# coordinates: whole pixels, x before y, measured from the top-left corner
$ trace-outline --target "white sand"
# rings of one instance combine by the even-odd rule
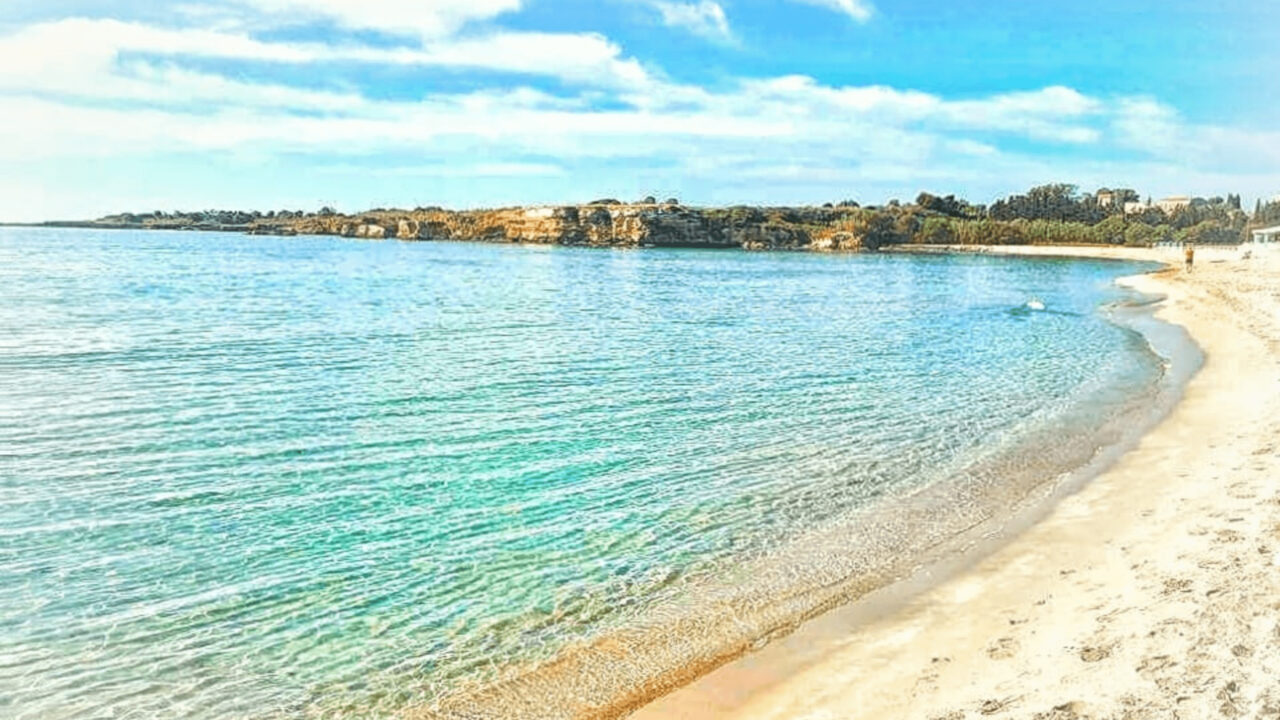
[[[781,640],[643,708],[632,716],[635,720],[710,719],[830,720],[860,718],[1151,718],[1280,717],[1280,254],[1240,261],[1237,251],[1201,249],[1194,274],[1172,270],[1126,281],[1140,290],[1169,296],[1157,316],[1185,327],[1208,356],[1174,412],[1114,467],[1059,504],[1046,518],[981,560],[940,582],[917,577],[915,595],[899,588],[817,619]],[[1054,248],[1017,248],[1017,252],[1182,260],[1176,252]]]

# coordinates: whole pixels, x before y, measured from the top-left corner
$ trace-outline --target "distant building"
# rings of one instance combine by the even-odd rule
[[[1097,207],[1105,209],[1108,208],[1117,208],[1132,200],[1136,200],[1138,197],[1137,193],[1132,189],[1126,188],[1104,188],[1098,189],[1094,195]]]
[[[1172,214],[1178,209],[1191,206],[1194,200],[1189,196],[1170,196],[1162,199],[1156,202],[1154,206],[1158,207],[1167,214]]]
[[[1205,204],[1204,199],[1188,196],[1170,196],[1154,202],[1125,202],[1124,207],[1125,214],[1136,214],[1144,212],[1152,208],[1158,208],[1168,215],[1172,214],[1182,208]]]

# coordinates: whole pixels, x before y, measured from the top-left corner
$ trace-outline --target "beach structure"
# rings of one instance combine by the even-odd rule
[[[1260,252],[1273,253],[1280,247],[1280,225],[1252,230],[1251,237],[1251,242],[1247,244],[1241,249],[1247,249],[1252,254]]]
[[[1280,243],[1280,225],[1271,227],[1258,229],[1252,231],[1252,241],[1255,243]]]
[[[1252,230],[1250,242],[1240,244],[1240,259],[1246,259],[1258,256],[1264,256],[1274,254],[1280,246],[1280,225]]]

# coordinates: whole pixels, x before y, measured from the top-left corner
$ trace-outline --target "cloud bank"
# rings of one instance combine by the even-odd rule
[[[71,17],[26,24],[0,36],[0,162],[10,166],[9,187],[31,182],[23,168],[49,169],[86,161],[168,165],[163,158],[221,155],[266,163],[301,158],[334,174],[476,179],[470,186],[449,185],[451,200],[525,202],[535,198],[517,183],[532,177],[560,177],[559,190],[591,196],[628,178],[696,193],[695,201],[791,199],[808,192],[812,201],[899,188],[1011,190],[1030,182],[1165,176],[1185,181],[1230,178],[1259,185],[1275,182],[1280,164],[1280,132],[1248,131],[1185,122],[1174,107],[1147,96],[1100,97],[1059,85],[961,97],[883,86],[830,84],[805,74],[729,77],[705,84],[671,78],[663,68],[632,56],[601,33],[514,29],[499,22],[522,8],[519,0],[439,1],[405,10],[392,0],[236,0],[186,13],[185,22],[163,25],[136,19]],[[663,23],[718,42],[733,38],[725,8],[715,2],[662,2],[649,3]],[[812,0],[861,22],[871,18],[871,6],[852,0]],[[10,220],[24,212],[51,212],[52,186],[39,202],[0,208]],[[383,75],[402,79],[392,94],[373,81],[347,80]],[[318,23],[344,30],[314,37],[298,31]],[[365,32],[389,39],[373,43]]]

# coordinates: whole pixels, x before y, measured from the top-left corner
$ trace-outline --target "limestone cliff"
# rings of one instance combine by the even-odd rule
[[[831,251],[873,249],[877,244],[865,210],[852,207],[794,208],[692,208],[674,204],[627,204],[605,202],[595,204],[460,211],[425,208],[410,211],[380,210],[351,216],[331,214],[257,221],[251,231],[338,235],[366,239],[446,240],[612,247],[685,247]]]

